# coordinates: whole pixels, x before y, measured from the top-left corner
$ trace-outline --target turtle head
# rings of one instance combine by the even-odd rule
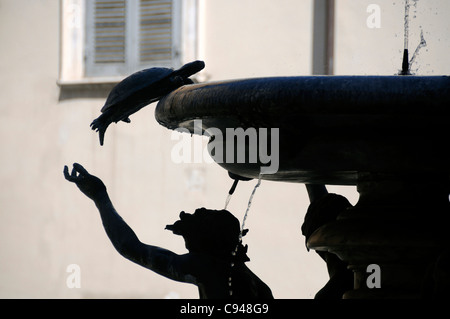
[[[186,78],[200,71],[205,68],[205,64],[203,61],[197,60],[186,64],[176,71],[178,74],[184,78]]]

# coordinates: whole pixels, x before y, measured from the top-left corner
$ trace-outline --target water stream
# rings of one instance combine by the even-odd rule
[[[245,214],[244,215],[241,227],[241,231],[239,237],[239,242],[240,240],[241,242],[244,229],[245,224],[252,202],[254,196],[257,189],[260,185],[261,184],[261,180],[262,174],[260,174],[258,180],[258,181],[253,190],[250,196]]]
[[[421,29],[420,38],[420,42],[418,46],[416,48],[409,62],[409,68],[410,70],[411,66],[415,60],[419,53],[420,49],[427,46],[427,44],[424,38],[423,33],[423,29]],[[418,71],[416,70],[415,70],[416,72]]]
[[[420,42],[416,48],[410,60],[409,57],[409,52],[408,48],[409,44],[409,33],[410,13],[410,9],[412,4],[417,9],[417,4],[419,0],[405,0],[404,26],[404,48],[403,55],[402,68],[398,75],[411,75],[411,66],[414,62],[418,55],[421,48],[425,47],[427,44],[424,38],[423,33],[423,29],[421,29],[420,38]],[[413,18],[417,17],[414,14]]]

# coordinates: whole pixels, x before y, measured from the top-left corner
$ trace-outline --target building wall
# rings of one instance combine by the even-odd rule
[[[212,80],[266,76],[289,75],[308,75],[311,71],[311,49],[312,1],[302,1],[288,0],[274,1],[268,0],[256,1],[252,0],[210,1],[204,0],[200,2],[201,11],[200,24],[200,54],[208,58],[208,64],[206,72]]]
[[[336,0],[335,59],[335,74],[344,75],[396,75],[401,68],[404,44],[405,1],[386,0],[378,1],[365,0],[357,1]],[[408,47],[410,60],[421,41],[421,32],[426,43],[425,47],[420,48],[411,68],[412,73],[418,75],[448,75],[450,71],[448,54],[450,50],[450,25],[449,21],[450,13],[450,2],[443,0],[423,1],[407,0],[410,4],[408,24]],[[379,11],[379,25],[372,19]]]
[[[179,253],[186,252],[182,239],[164,230],[164,226],[176,220],[181,209],[191,213],[196,207],[222,209],[231,181],[224,170],[214,164],[175,164],[171,158],[171,151],[176,141],[172,140],[170,131],[157,124],[154,118],[154,104],[147,107],[131,118],[132,123],[111,125],[106,134],[105,145],[100,147],[97,135],[88,127],[105,101],[104,90],[75,91],[69,94],[57,85],[59,60],[60,8],[58,1],[0,0],[0,122],[0,298],[162,298],[167,297],[198,298],[196,287],[171,281],[127,261],[114,250],[105,234],[95,205],[62,177],[63,166],[78,162],[105,182],[115,207],[143,242],[164,247]],[[307,75],[311,72],[312,1],[276,0],[199,0],[199,57],[206,62],[204,81],[260,76]],[[269,285],[277,298],[312,298],[328,279],[325,265],[315,253],[306,251],[300,229],[309,202],[303,184],[263,182],[255,196],[246,225],[250,230],[243,243],[249,244],[250,268]],[[376,32],[360,26],[361,20],[365,21],[367,7],[350,5],[343,1],[337,1],[336,69],[338,74],[395,73],[401,62],[389,56],[402,48],[389,45],[361,42],[358,33]],[[255,181],[240,183],[229,208],[241,221]],[[427,54],[421,52],[421,67],[430,64],[429,71],[450,73],[440,56],[430,44]],[[66,270],[70,264],[79,264],[81,272],[81,288],[70,289],[66,283],[69,274]],[[400,23],[382,22],[380,40],[395,33],[400,42],[401,30],[391,30]],[[358,200],[355,188],[331,186],[329,190],[345,194],[353,204]],[[448,31],[445,38],[430,31],[427,39],[435,39],[440,51],[448,52]],[[438,18],[433,17],[433,21],[448,30],[442,11],[436,9]],[[386,66],[386,59],[377,59],[380,55],[389,57],[392,66]],[[436,1],[437,5],[447,8],[445,1]],[[401,12],[400,0],[394,8]]]

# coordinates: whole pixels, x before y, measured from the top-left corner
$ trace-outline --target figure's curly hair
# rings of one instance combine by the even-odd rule
[[[166,229],[173,231],[174,234],[181,235],[185,240],[186,246],[191,253],[203,253],[216,256],[220,258],[232,258],[231,253],[238,247],[237,253],[234,259],[244,261],[250,261],[246,254],[247,250],[247,246],[244,247],[240,241],[240,224],[237,218],[227,210],[211,210],[204,208],[199,208],[192,214],[188,214],[184,212],[180,212],[180,220],[176,221],[173,225],[167,225]],[[243,235],[248,231],[245,229]]]

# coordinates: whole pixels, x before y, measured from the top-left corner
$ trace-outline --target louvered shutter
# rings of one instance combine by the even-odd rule
[[[172,19],[172,1],[164,1],[140,0],[140,35],[139,56],[140,62],[148,62],[168,64],[172,59],[172,51],[173,47],[172,42],[173,26]]]
[[[127,62],[126,51],[128,37],[127,30],[127,5],[125,0],[92,0],[87,1],[86,20],[87,25],[86,32],[86,76],[90,77],[95,76],[99,77],[118,76],[125,73],[127,68],[126,65]]]
[[[100,77],[123,76],[143,68],[157,66],[174,67],[178,66],[177,60],[179,56],[180,31],[175,29],[179,28],[180,10],[180,5],[178,1],[159,0],[87,0],[86,25],[86,65],[85,72],[87,77]]]

